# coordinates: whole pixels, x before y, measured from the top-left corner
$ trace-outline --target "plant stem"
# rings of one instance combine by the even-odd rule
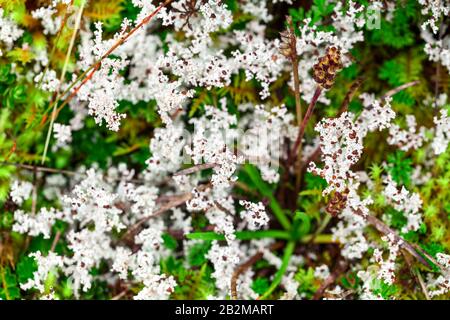
[[[306,127],[307,124],[312,114],[318,99],[322,91],[322,87],[318,86],[315,91],[314,95],[310,103],[306,113],[299,129],[298,135],[293,148],[290,155],[290,160],[289,164],[292,164],[293,160],[296,159],[297,153],[301,143]]]
[[[271,238],[278,239],[287,240],[291,239],[291,235],[288,231],[280,230],[261,230],[257,231],[237,231],[235,234],[237,239],[242,240],[247,240],[267,238]],[[186,238],[191,240],[195,239],[202,240],[225,240],[225,236],[221,234],[214,232],[196,232],[192,233],[186,234]]]
[[[61,37],[62,31],[64,28],[68,19],[70,11],[68,9],[67,11],[68,7],[73,5],[73,0],[68,4],[70,5],[66,7],[66,9],[63,19],[58,31],[55,41],[49,56],[49,61],[52,61],[57,46]],[[50,64],[47,64],[38,83],[37,88],[41,88],[42,82],[47,72],[50,67]]]
[[[391,97],[401,91],[405,89],[415,85],[419,83],[419,81],[417,80],[399,86],[385,93],[381,98],[381,100],[385,100],[387,97]]]
[[[3,291],[5,294],[6,301],[7,300],[11,300],[9,293],[8,286],[4,272],[6,272],[3,270],[5,270],[3,266],[1,264],[0,266],[1,279],[2,281]]]
[[[78,91],[86,82],[92,78],[93,73],[101,66],[101,62],[111,54],[121,45],[132,35],[138,30],[146,24],[164,7],[171,3],[174,0],[167,0],[159,6],[150,14],[141,21],[137,26],[132,29],[125,35],[119,39],[117,41],[106,53],[91,65],[79,76],[72,82],[68,88],[55,99],[54,103],[56,103],[63,97],[82,79],[88,74],[87,80],[83,81],[79,87],[75,90]],[[74,97],[74,93],[68,96],[57,110],[57,115],[63,107]],[[51,104],[49,109],[53,108],[53,104]],[[45,123],[47,119],[43,119],[43,123]]]
[[[60,87],[64,79],[67,69],[67,68],[73,48],[78,30],[80,25],[81,20],[84,7],[87,1],[83,0],[81,4],[80,8],[78,9],[75,26],[74,25],[74,30],[71,37],[68,49],[66,55],[65,60],[60,78],[60,81],[57,88],[56,92],[59,92]],[[43,155],[42,154],[41,164],[45,163],[45,159],[47,154],[54,122],[56,118],[56,103],[54,103],[52,113],[51,119],[49,127],[47,134]]]
[[[302,111],[300,95],[300,83],[298,69],[298,60],[296,46],[296,39],[294,26],[292,20],[288,15],[287,20],[289,26],[290,42],[290,51],[291,53],[289,57],[291,61],[292,65],[293,73],[294,86],[294,90],[296,109],[297,123],[299,127],[301,125],[302,117]]]
[[[361,85],[364,79],[362,78],[364,77],[359,77],[353,82],[345,97],[344,98],[343,102],[342,102],[337,116],[341,115],[342,113],[347,111],[348,109],[348,107],[353,98],[353,97]]]
[[[257,300],[262,300],[267,298],[278,286],[281,282],[282,278],[286,271],[291,257],[294,251],[295,247],[295,241],[289,241],[285,249],[280,269],[276,272],[274,279],[271,285],[267,291],[261,296]]]
[[[173,174],[173,176],[188,175],[199,171],[216,167],[219,164],[213,163],[207,163],[203,164],[195,165],[189,168],[181,170]]]

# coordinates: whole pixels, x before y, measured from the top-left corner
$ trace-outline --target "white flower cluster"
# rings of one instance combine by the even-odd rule
[[[200,118],[191,119],[190,122],[194,125],[195,131],[193,136],[192,147],[188,145],[185,148],[187,154],[191,156],[194,164],[200,164],[203,162],[216,165],[213,169],[213,174],[211,178],[211,182],[214,188],[220,191],[229,187],[231,183],[238,179],[234,175],[238,164],[242,163],[243,158],[234,154],[231,148],[231,142],[235,140],[237,136],[236,130],[233,128],[237,123],[236,115],[230,115],[226,110],[226,100],[222,100],[222,109],[211,107],[213,106],[205,106],[205,115]]]
[[[100,125],[105,121],[108,129],[115,131],[119,131],[120,120],[127,116],[124,114],[120,114],[115,111],[118,105],[118,101],[121,97],[124,78],[119,75],[119,71],[123,69],[127,64],[123,54],[115,58],[109,57],[103,60],[98,70],[93,69],[87,77],[92,77],[77,91],[77,96],[80,101],[88,101],[89,114],[94,116],[95,122]],[[108,40],[103,40],[102,35],[102,24],[99,22],[95,24],[96,30],[94,33],[95,37],[92,41],[88,39],[89,34],[85,34],[83,38],[80,56],[81,60],[79,63],[81,67],[86,68],[101,58],[122,34],[116,34],[115,38]]]
[[[4,43],[5,44],[7,49],[11,48],[14,42],[22,36],[24,31],[17,26],[15,22],[7,17],[4,17],[5,13],[3,8],[0,8],[0,41]],[[1,49],[0,51],[0,57],[1,55]]]
[[[50,5],[49,7],[41,7],[31,12],[32,17],[35,19],[40,20],[43,27],[43,33],[47,35],[48,34],[52,35],[57,33],[60,28],[62,21],[62,17],[57,15],[53,17],[57,12],[57,11],[54,5]]]
[[[406,115],[406,121],[408,129],[406,130],[401,129],[398,125],[392,124],[389,129],[389,136],[387,142],[391,145],[397,146],[400,150],[407,151],[411,149],[415,150],[421,147],[426,138],[425,133],[425,127],[421,127],[417,133],[417,126],[416,119],[414,115]]]
[[[447,0],[417,0],[422,7],[422,11],[421,9],[423,15],[431,15],[427,21],[422,24],[422,29],[426,29],[428,25],[436,35],[438,33],[440,25],[441,18],[449,15],[450,9],[450,5]]]
[[[216,286],[218,289],[224,291],[227,295],[229,292],[230,284],[232,275],[236,267],[240,261],[240,257],[241,253],[239,246],[237,242],[233,242],[227,246],[222,246],[216,241],[214,241],[206,257],[209,259],[214,266],[214,271],[211,276],[216,279]]]
[[[359,160],[363,149],[361,133],[359,124],[353,122],[352,113],[344,112],[337,118],[324,119],[316,125],[315,130],[320,134],[320,147],[322,154],[322,160],[324,163],[324,168],[318,168],[314,162],[309,163],[308,171],[320,176],[327,181],[328,187],[323,191],[324,195],[333,191],[343,192],[347,186],[347,181],[355,175],[349,168]]]
[[[323,280],[327,279],[330,275],[330,271],[326,263],[315,268],[314,272],[314,276],[319,279]]]
[[[103,259],[111,259],[114,253],[110,245],[111,238],[105,233],[100,230],[89,230],[86,228],[79,231],[71,230],[66,236],[69,248],[73,253],[71,257],[64,256],[64,273],[70,277],[75,295],[78,295],[80,289],[86,291],[90,289],[93,281],[93,276],[90,271],[94,267],[98,267]]]
[[[12,184],[10,194],[12,201],[17,204],[20,205],[26,200],[29,198],[31,193],[33,189],[33,185],[29,182],[25,181],[21,181],[15,180]]]
[[[436,256],[437,261],[443,269],[443,273],[435,278],[430,274],[428,276],[427,288],[430,296],[431,297],[442,295],[450,291],[450,255],[442,253],[438,253]]]
[[[292,123],[293,119],[293,115],[289,112],[285,106],[274,107],[267,111],[263,105],[256,105],[253,113],[251,113],[240,119],[239,124],[240,129],[246,133],[241,140],[240,150],[246,159],[248,159],[260,169],[262,179],[270,183],[277,183],[280,177],[278,172],[279,160],[286,155],[282,151],[282,144],[285,139],[292,141],[295,140],[298,130]],[[245,111],[247,106],[241,104],[240,110]]]
[[[426,42],[424,49],[425,52],[428,56],[429,60],[440,63],[447,68],[447,69],[450,74],[450,37],[446,37],[440,40],[434,40],[431,35],[427,35],[426,33],[423,33],[422,36]]]
[[[36,260],[38,268],[33,274],[33,277],[26,282],[20,285],[21,289],[26,290],[33,288],[35,288],[41,292],[44,292],[45,288],[44,284],[50,272],[55,272],[57,268],[61,268],[63,265],[63,258],[59,256],[53,252],[48,252],[47,256],[43,256],[38,250],[37,252],[32,253],[29,255]]]
[[[363,217],[356,215],[350,207],[348,207],[343,210],[339,216],[340,220],[336,226],[332,229],[333,239],[337,240],[344,245],[341,251],[341,255],[349,259],[360,259],[369,248],[369,244],[364,235],[363,231],[367,224]]]
[[[173,291],[176,285],[176,282],[172,276],[167,277],[166,275],[153,275],[145,280],[144,283],[145,287],[135,296],[134,300],[166,300]]]
[[[444,152],[445,152],[450,142],[450,119],[448,116],[448,112],[444,109],[440,109],[440,118],[434,116],[434,122],[436,126],[435,129],[435,135],[432,142],[432,147],[436,156]]]
[[[260,81],[263,89],[260,93],[262,99],[269,97],[269,85],[277,79],[284,68],[284,63],[285,59],[279,52],[280,40],[276,39],[272,41],[265,39],[262,35],[249,33],[242,31],[235,31],[237,41],[240,43],[243,51],[235,51],[232,53],[237,63],[245,72],[247,80],[254,78]]]
[[[57,211],[53,208],[48,209],[46,208],[41,208],[39,212],[34,215],[30,213],[26,213],[22,210],[16,210],[14,213],[14,218],[15,222],[12,229],[17,232],[29,234],[31,236],[37,236],[41,234],[43,235],[44,239],[49,239],[51,234],[51,229],[53,225],[57,219],[62,219],[63,217],[62,213]]]
[[[363,140],[369,131],[380,130],[389,127],[395,115],[390,105],[390,99],[385,99],[385,105],[381,106],[373,95],[365,94],[361,96],[365,108],[355,122],[351,113],[345,112],[336,118],[324,119],[316,125],[315,130],[319,132],[319,144],[324,164],[323,168],[318,168],[314,162],[309,163],[308,171],[320,176],[327,181],[328,187],[323,191],[324,195],[335,192],[345,198],[344,209],[339,214],[340,221],[333,229],[333,238],[345,245],[341,252],[343,256],[350,259],[359,258],[367,251],[369,245],[364,235],[364,228],[367,223],[363,217],[369,214],[368,206],[373,202],[371,198],[361,199],[358,193],[360,175],[352,171],[351,167],[359,160],[363,149]]]
[[[149,146],[152,156],[146,161],[149,178],[156,179],[158,177],[164,177],[168,173],[172,173],[179,169],[183,161],[183,150],[186,143],[184,135],[184,127],[182,123],[173,123],[172,125],[165,127],[155,129],[154,136],[151,140]]]
[[[83,227],[92,222],[95,224],[95,230],[101,232],[110,231],[114,228],[119,230],[125,227],[121,220],[121,216],[122,210],[116,207],[114,203],[118,195],[110,192],[101,180],[101,179],[94,169],[91,169],[86,172],[87,178],[85,179],[73,189],[73,196],[64,195],[63,202],[69,205],[76,213],[72,215],[73,220],[78,220]]]
[[[35,76],[34,80],[36,84],[41,84],[40,88],[41,88],[46,91],[50,92],[54,92],[58,89],[60,81],[57,79],[56,72],[53,70],[47,70],[46,73],[42,72]]]
[[[267,214],[264,206],[261,202],[257,203],[253,203],[242,199],[239,203],[247,210],[241,211],[240,215],[248,224],[250,230],[256,230],[260,229],[268,224],[269,218]]]
[[[407,220],[407,224],[403,227],[401,231],[405,233],[409,231],[416,231],[419,229],[422,222],[422,216],[420,212],[422,204],[419,194],[409,192],[403,185],[400,190],[395,182],[389,174],[385,180],[384,179],[385,187],[383,193],[389,203],[397,210],[403,212]]]
[[[372,271],[373,270],[359,270],[357,273],[358,279],[359,277],[362,281],[362,291],[359,297],[359,299],[364,300],[384,300],[383,298],[379,293],[377,294],[374,293],[374,283],[377,279],[378,274],[377,273]]]
[[[384,106],[381,106],[379,101],[375,97],[373,94],[364,93],[359,96],[363,101],[364,108],[357,121],[361,126],[364,137],[368,132],[372,132],[376,130],[381,130],[392,127],[391,122],[396,116],[396,113],[392,109],[390,102],[392,101],[392,97],[387,97],[384,102]]]
[[[401,243],[391,234],[388,235],[381,238],[388,243],[389,255],[385,261],[383,258],[383,253],[379,248],[375,248],[373,256],[376,262],[380,265],[380,269],[378,271],[378,279],[383,280],[386,284],[391,285],[395,282],[395,263],[400,250]]]
[[[65,147],[69,145],[71,143],[72,139],[72,135],[71,126],[58,123],[54,123],[53,129],[54,133],[54,136],[56,140],[56,144],[55,146],[56,148]]]

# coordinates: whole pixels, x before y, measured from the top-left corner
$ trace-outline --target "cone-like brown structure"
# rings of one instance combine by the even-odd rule
[[[347,201],[348,190],[345,190],[345,191],[341,193],[339,192],[335,192],[327,205],[326,210],[328,213],[334,217],[336,216],[346,207]]]
[[[280,33],[281,43],[279,49],[281,54],[287,58],[291,60],[295,54],[296,56],[295,47],[296,43],[295,36],[291,34],[289,30],[286,30]]]
[[[313,66],[313,77],[316,82],[322,87],[326,89],[331,88],[334,83],[337,72],[342,69],[341,55],[340,50],[335,47],[329,47],[325,55],[319,58],[319,62]]]

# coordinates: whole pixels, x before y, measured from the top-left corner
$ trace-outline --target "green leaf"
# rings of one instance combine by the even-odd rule
[[[410,183],[410,178],[412,171],[412,160],[406,157],[405,153],[402,151],[396,151],[396,153],[389,155],[387,159],[389,164],[387,170],[393,179],[397,184],[403,184],[407,187]]]
[[[299,239],[305,235],[309,233],[311,225],[311,219],[307,214],[303,212],[297,211],[295,214],[294,218],[293,227],[293,238],[295,239]]]
[[[265,293],[259,298],[262,300],[268,298],[268,297],[278,286],[281,281],[282,278],[286,271],[291,257],[294,251],[295,247],[295,242],[293,241],[289,241],[284,251],[283,260],[282,258],[282,263],[279,269],[276,273],[272,282],[272,283]]]
[[[20,298],[20,291],[15,274],[11,272],[10,268],[6,267],[0,266],[0,283],[1,281],[0,290],[0,298],[4,300],[14,300]]]
[[[196,267],[194,266],[199,266],[206,262],[207,261],[206,257],[205,257],[209,250],[211,246],[211,242],[210,241],[206,241],[204,242],[198,243],[192,246],[189,250],[187,258],[190,265]]]
[[[259,277],[253,281],[253,282],[251,286],[252,290],[256,293],[260,295],[261,295],[269,289],[269,282],[267,278]]]
[[[178,244],[177,240],[170,235],[171,234],[165,233],[162,236],[163,242],[166,248],[171,249],[169,250],[174,250],[177,248]]]
[[[22,257],[17,265],[17,272],[16,272],[18,277],[19,283],[23,283],[27,282],[27,280],[33,277],[33,273],[38,270],[37,269],[37,264],[34,258],[29,256],[26,256]]]

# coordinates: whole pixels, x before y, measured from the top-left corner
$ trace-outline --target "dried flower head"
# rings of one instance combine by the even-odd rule
[[[337,72],[343,68],[341,58],[341,54],[339,49],[335,47],[328,47],[325,55],[319,58],[319,62],[313,66],[313,77],[316,82],[322,87],[326,89],[331,88],[334,83]]]

